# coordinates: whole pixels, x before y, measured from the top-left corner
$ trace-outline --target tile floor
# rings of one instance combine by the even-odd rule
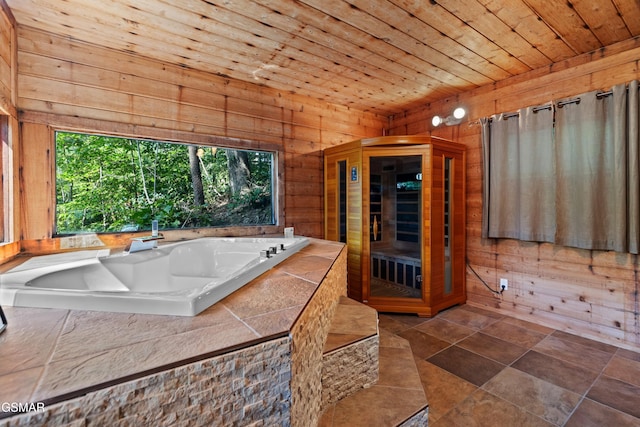
[[[640,353],[627,350],[473,307],[465,305],[446,310],[432,319],[422,319],[413,315],[379,314],[379,329],[398,335],[409,341],[429,405],[429,427],[461,426],[640,426]]]

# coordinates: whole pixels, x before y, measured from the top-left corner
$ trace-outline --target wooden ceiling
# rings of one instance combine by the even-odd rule
[[[83,41],[175,64],[359,109],[387,115],[498,81],[640,35],[640,0],[260,0],[5,0],[19,25],[44,30]]]

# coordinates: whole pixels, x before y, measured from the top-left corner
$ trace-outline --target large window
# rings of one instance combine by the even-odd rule
[[[145,140],[66,132],[56,132],[56,231],[57,235],[86,232],[124,232],[150,229],[152,220],[157,220],[161,229],[258,225],[274,225],[274,184],[275,154],[270,152],[250,151],[218,147],[191,145]]]

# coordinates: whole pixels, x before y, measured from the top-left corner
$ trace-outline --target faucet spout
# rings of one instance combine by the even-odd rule
[[[158,244],[158,240],[165,238],[161,234],[157,236],[150,236],[135,238],[133,238],[128,246],[124,250],[124,254],[129,254],[141,251],[157,248]]]

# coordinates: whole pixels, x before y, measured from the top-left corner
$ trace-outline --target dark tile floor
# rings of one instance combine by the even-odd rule
[[[431,319],[422,319],[413,315],[379,314],[379,328],[393,333],[409,341],[429,404],[429,427],[461,426],[640,426],[640,353],[627,350],[473,307],[465,305],[447,310]]]

